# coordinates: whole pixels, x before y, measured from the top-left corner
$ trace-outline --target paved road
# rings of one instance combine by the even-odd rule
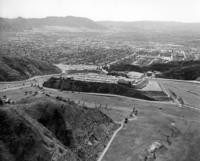
[[[81,93],[89,95],[103,96],[108,97],[113,97],[131,99],[135,101],[139,101],[147,103],[151,103],[163,105],[162,104],[172,105],[176,105],[180,106],[179,102],[176,101],[178,100],[173,100],[176,102],[172,102],[156,101],[151,101],[140,99],[128,97],[119,95],[109,94],[95,93],[79,92],[77,93]],[[183,105],[183,107],[185,107],[197,110],[199,111],[200,109],[197,108],[193,106],[189,105]],[[166,92],[167,91],[165,88],[163,89],[170,97],[170,92]],[[59,91],[56,89],[46,88],[45,86],[46,89],[54,90],[55,91]],[[172,79],[171,81],[173,81]],[[183,82],[185,82],[184,80]]]
[[[42,78],[45,79],[43,78],[48,79],[46,78],[54,76],[58,76],[62,73],[58,74],[52,74],[48,75],[36,76],[30,78],[26,80],[19,81],[5,82],[0,82],[0,85],[9,85],[7,86],[12,85],[19,84],[19,85],[12,87],[1,89],[0,92],[6,92],[4,91],[14,90],[24,87],[29,87],[31,86],[31,81],[35,80],[38,81],[40,81],[38,80]],[[30,84],[26,84],[26,83],[30,83]]]
[[[131,97],[122,96],[120,95],[110,94],[96,93],[81,92],[76,92],[79,93],[90,95],[102,96],[109,97],[125,98],[131,99],[135,101],[140,101],[148,103],[163,104],[172,105],[176,104],[174,102],[170,102],[158,101],[150,101],[142,99],[135,98]],[[57,89],[56,89],[44,87],[44,89],[58,92],[59,91],[61,90]],[[75,91],[74,93],[76,93]]]
[[[9,90],[14,90],[26,87],[30,87],[32,85],[24,85],[26,86],[21,86],[9,88],[0,90],[0,92],[11,91]]]
[[[173,79],[159,78],[151,78],[153,79],[157,80],[155,79],[162,80],[167,81],[165,80],[169,81],[178,82],[187,83],[200,84],[200,81],[184,80]]]
[[[94,93],[81,92],[77,92],[80,93],[91,95],[102,96],[111,97],[126,98],[132,99],[134,100],[141,101],[149,103],[153,103],[151,102],[158,104],[175,104],[172,102],[156,101],[151,101],[140,99],[128,97],[119,95],[111,94]],[[8,88],[6,89],[0,90],[0,92],[3,92],[13,90],[19,89],[23,87],[29,87],[32,85],[28,85],[24,86],[21,86]],[[55,91],[60,91],[57,89],[55,89],[44,87],[45,89]]]
[[[102,96],[111,97],[116,97],[127,98],[143,102],[149,102],[157,104],[175,104],[171,102],[152,101],[149,101],[140,99],[132,98],[124,96],[121,96],[112,94],[108,94],[92,93],[87,93],[85,94],[92,95]],[[111,138],[106,147],[103,151],[99,157],[97,161],[102,161],[103,158],[106,153],[111,145],[113,141],[117,135],[122,129],[124,125],[124,121],[121,121],[120,123],[120,127],[114,132]],[[50,76],[55,76],[55,74],[51,74],[53,75],[37,76],[36,76],[27,80],[31,81],[29,80],[31,80],[40,78]],[[25,86],[20,86],[18,87],[14,87],[6,89],[0,90],[1,91],[14,90],[24,87],[27,87]],[[199,111],[200,109],[197,108],[189,105],[183,105],[183,107],[188,108],[194,109]],[[60,90],[48,88],[45,87],[45,89],[49,90],[58,91]],[[133,121],[137,119],[136,116],[134,119],[128,121]],[[178,82],[187,82],[189,81],[182,81],[178,80]],[[77,92],[80,93],[86,93],[84,92]],[[191,83],[197,83],[195,82],[189,82]],[[165,80],[167,79],[163,79],[161,80]],[[169,80],[172,81],[174,80]],[[175,81],[177,81],[176,79]]]
[[[183,105],[183,107],[194,109],[198,111],[200,111],[200,109],[189,105]]]
[[[103,96],[110,97],[127,98],[138,101],[146,102],[147,103],[164,104],[177,104],[173,102],[156,101],[151,101],[140,99],[127,97],[125,96],[116,95],[112,94],[108,94],[94,93],[79,92],[77,93],[81,93],[91,95]],[[36,79],[48,77],[53,76],[58,76],[61,74],[51,74],[51,75],[35,76],[27,80],[24,80],[26,81],[30,81]],[[22,86],[14,87],[13,87],[5,89],[0,90],[0,92],[3,92],[13,90],[19,89],[23,87],[28,87],[32,85],[24,85],[26,86],[20,85]],[[184,106],[190,108],[194,109],[199,110],[198,108],[188,105]],[[188,82],[190,81],[174,80],[180,82],[185,82],[190,83]],[[155,79],[162,80],[170,80],[168,79],[157,78]],[[46,88],[46,89],[51,90],[59,91],[56,89]],[[165,89],[163,89],[165,92],[169,94]],[[191,83],[195,83],[197,82],[189,82]],[[169,79],[171,80],[169,81],[175,81],[173,80]],[[20,81],[21,82],[23,83],[24,81]],[[15,82],[19,82],[19,81],[17,81]],[[12,83],[16,83],[14,82],[12,82]],[[0,83],[2,83],[1,81]],[[3,83],[5,83],[4,81]]]
[[[94,93],[78,92],[81,93],[85,93],[89,95],[105,96],[108,97],[114,97],[127,98],[139,101],[148,102],[146,103],[151,102],[158,104],[176,104],[172,102],[156,101],[151,101],[140,99],[127,97],[125,96],[116,95],[112,94],[108,94]],[[22,81],[6,82],[0,82],[0,84],[9,84],[22,83],[43,78],[54,76],[58,76],[62,73],[58,74],[54,74],[38,76],[35,76],[26,80]],[[178,80],[167,79],[159,78],[153,78],[158,81],[161,80],[167,80],[177,82],[183,82],[199,84],[200,82],[196,81],[192,81]],[[23,87],[30,87],[31,85],[31,84],[29,85],[20,85],[16,87],[12,87],[5,89],[0,90],[0,92],[3,92],[13,90],[19,89]],[[162,90],[169,95],[170,95],[170,93],[166,91],[165,87],[164,90],[162,87]],[[197,108],[192,106],[188,106],[186,107],[190,107],[194,109],[198,109]],[[56,89],[52,89],[50,90],[54,90]],[[49,87],[48,89],[50,89]]]
[[[157,79],[157,81],[161,83],[167,90],[168,92],[177,104],[181,105],[179,106],[184,105],[199,108],[200,100],[200,92],[199,94],[200,88],[200,84],[196,83],[181,81],[177,81],[162,79]]]
[[[11,84],[18,83],[22,83],[34,80],[35,79],[37,79],[45,77],[58,76],[62,74],[63,73],[58,73],[60,74],[53,74],[43,75],[35,76],[25,80],[17,81],[12,81],[4,82],[0,82],[0,84]]]

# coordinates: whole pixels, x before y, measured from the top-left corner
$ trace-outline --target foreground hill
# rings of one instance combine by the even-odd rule
[[[26,79],[36,75],[40,75],[49,74],[59,73],[60,71],[59,69],[51,64],[33,59],[22,57],[14,57],[0,56],[0,81],[13,81]]]
[[[21,103],[8,107],[5,106],[0,109],[0,160],[5,161],[47,161],[51,160],[58,161],[94,161],[102,150],[108,141],[110,136],[117,127],[117,125],[107,116],[96,109],[91,109],[81,106],[76,105],[73,101],[57,101],[54,99],[47,98],[39,98],[35,101],[36,98],[22,101]]]
[[[0,18],[0,31],[18,31],[29,30],[35,28],[49,26],[71,27],[76,28],[82,28],[96,30],[105,30],[106,28],[106,27],[102,25],[97,23],[94,21],[87,18],[69,16],[65,17],[55,17],[37,18],[26,19],[24,18],[18,18],[14,19]]]

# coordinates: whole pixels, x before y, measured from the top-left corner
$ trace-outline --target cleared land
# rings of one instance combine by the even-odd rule
[[[185,82],[179,81],[169,80],[161,79],[157,79],[157,81],[158,81],[164,86],[166,90],[170,90],[173,91],[176,95],[183,99],[184,104],[188,106],[192,106],[200,109],[200,84],[198,83]]]
[[[157,82],[158,81],[152,80],[150,78],[149,82],[146,87],[142,88],[141,91],[162,91],[162,90]]]

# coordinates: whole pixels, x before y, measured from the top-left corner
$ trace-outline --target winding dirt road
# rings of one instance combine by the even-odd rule
[[[111,138],[106,147],[103,151],[99,157],[97,161],[102,161],[103,158],[106,153],[111,145],[117,134],[123,129],[124,125],[124,121],[123,119],[120,123],[120,127],[114,132]],[[132,121],[137,120],[137,119],[136,115],[134,118],[128,120],[129,122]]]

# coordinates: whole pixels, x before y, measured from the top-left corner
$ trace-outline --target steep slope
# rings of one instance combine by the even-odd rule
[[[50,155],[47,155],[48,151],[44,149],[41,142],[38,138],[37,140],[37,136],[34,132],[21,118],[17,116],[18,115],[10,110],[10,109],[6,110],[4,109],[0,109],[0,129],[1,127],[0,134],[0,160],[3,161],[15,161],[24,160],[27,158],[31,158],[31,155],[33,158],[37,158],[37,156],[33,155],[33,154],[34,149],[36,154],[38,152],[38,159],[40,155],[41,154],[46,156],[46,160],[50,159]]]
[[[50,74],[59,73],[60,71],[58,68],[49,63],[36,60],[28,58],[22,57],[14,57],[0,56],[0,81],[10,81],[21,80],[26,79],[33,76],[38,75]]]
[[[6,161],[6,157],[10,161],[24,161],[28,160],[33,161],[46,161],[50,160],[59,161],[92,161],[96,160],[99,154],[103,149],[113,132],[118,126],[107,116],[96,109],[90,109],[86,107],[76,105],[74,102],[68,101],[56,101],[55,99],[42,97],[43,98],[36,98],[22,101],[20,104],[9,107],[3,107],[0,111],[0,128],[1,126],[0,137],[1,140],[0,145],[0,156],[1,160]]]
[[[1,127],[0,134],[0,160],[3,161],[28,161],[26,160],[33,161],[48,161],[55,157],[55,153],[59,159],[62,151],[62,156],[66,158],[66,161],[80,161],[77,156],[74,155],[70,149],[66,148],[55,138],[53,138],[53,134],[47,129],[45,127],[38,123],[22,111],[18,109],[12,108],[4,108],[0,110],[0,129]],[[58,150],[61,151],[59,154]]]

